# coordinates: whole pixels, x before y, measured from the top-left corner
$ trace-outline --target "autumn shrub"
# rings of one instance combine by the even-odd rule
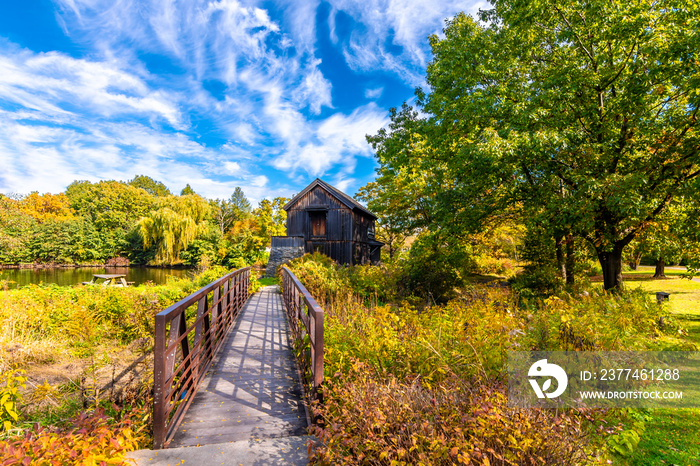
[[[120,465],[127,464],[125,457],[126,453],[144,446],[147,438],[143,428],[134,428],[134,419],[144,414],[141,410],[132,410],[118,421],[106,415],[104,409],[99,408],[91,412],[81,414],[73,420],[70,426],[65,429],[43,427],[37,424],[20,436],[0,440],[0,455],[3,459],[3,466],[18,465],[86,465]]]
[[[349,277],[348,268],[340,266],[325,255],[315,252],[290,261],[287,266],[304,285],[311,294],[324,309],[331,315],[336,307],[342,308],[352,301],[353,290]],[[280,267],[277,274],[282,274]]]
[[[476,265],[475,272],[487,275],[498,275],[507,277],[511,277],[515,276],[515,262],[509,258],[495,257],[488,255],[482,255],[475,258]]]
[[[421,311],[406,303],[400,306],[387,305],[370,307],[360,305],[336,310],[334,314],[328,316],[325,331],[326,351],[324,355],[327,375],[347,371],[351,360],[359,360],[380,373],[391,374],[400,379],[420,375],[424,384],[429,386],[452,374],[467,376],[482,374],[496,375],[502,372],[507,362],[507,350],[519,348],[517,341],[522,332],[522,326],[513,313],[513,300],[494,291],[487,290],[471,303],[464,300],[454,300],[446,305],[426,308]]]
[[[419,305],[396,294],[393,302],[379,303],[390,295],[369,281],[394,272],[390,269],[338,266],[321,257],[320,262],[309,256],[292,264],[294,272],[327,310],[325,324],[325,378],[324,404],[317,406],[320,423],[316,431],[323,441],[314,457],[316,462],[326,464],[452,464],[462,461],[476,464],[572,464],[583,460],[568,448],[586,435],[591,451],[616,452],[634,438],[629,429],[594,431],[590,419],[581,424],[573,414],[560,420],[544,411],[515,412],[507,409],[501,397],[509,350],[636,350],[691,349],[674,338],[682,331],[665,306],[659,306],[641,290],[612,293],[591,289],[573,294],[562,291],[546,299],[520,296],[506,287],[485,284],[462,287],[451,302],[441,305]],[[536,427],[519,431],[523,438],[510,431],[510,424],[486,417],[501,430],[475,432],[468,440],[446,435],[439,426],[460,424],[450,418],[479,409],[482,402],[498,407],[498,417],[519,416]],[[562,421],[568,428],[548,446],[535,432],[562,428]],[[438,417],[419,402],[429,396],[445,408]],[[449,398],[451,392],[462,393],[464,406]],[[508,449],[511,434],[523,449]],[[468,398],[483,389],[494,397]],[[615,411],[610,411],[606,422],[617,423]],[[638,430],[638,423],[625,422]]]
[[[179,300],[226,274],[228,270],[222,267],[212,267],[190,278],[172,278],[164,285],[149,284],[126,288],[91,286],[62,287],[55,285],[32,285],[12,290],[0,291],[0,368],[5,368],[12,364],[25,364],[31,362],[47,362],[65,355],[87,357],[99,346],[112,345],[125,346],[138,339],[152,339],[154,328],[154,315]],[[252,291],[258,282],[251,278]]]
[[[367,302],[387,303],[396,301],[400,296],[401,287],[400,280],[400,272],[401,270],[396,261],[391,261],[378,265],[358,265],[349,269],[349,281],[354,293]]]
[[[462,464],[504,465],[581,465],[593,460],[587,454],[586,432],[577,416],[570,413],[556,413],[543,410],[520,410],[508,407],[504,385],[480,379],[447,378],[429,390],[416,378],[400,381],[393,377],[382,379],[375,376],[373,370],[355,361],[350,370],[326,382],[323,393],[325,402],[314,404],[313,411],[319,422],[310,430],[320,440],[310,459],[312,464],[379,465],[439,465]]]
[[[592,289],[576,296],[564,292],[546,299],[537,299],[521,302],[523,319],[525,323],[525,332],[523,340],[524,349],[541,350],[611,350],[694,350],[694,345],[667,338],[677,336],[683,333],[676,319],[666,307],[657,305],[643,290],[635,290],[613,293]]]
[[[127,344],[138,338],[150,338],[153,330],[153,315],[168,305],[184,297],[188,287],[172,286],[143,286],[132,288],[88,287],[60,287],[53,285],[33,285],[0,293],[0,344],[0,363],[6,366],[11,363],[24,364],[32,361],[43,362],[49,361],[33,358],[41,355],[31,351],[9,350],[13,347],[28,348],[48,342],[54,342],[54,353],[42,355],[50,359],[60,358],[63,353],[85,358],[98,345],[110,344],[121,345]]]

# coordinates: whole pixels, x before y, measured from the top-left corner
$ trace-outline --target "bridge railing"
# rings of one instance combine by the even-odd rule
[[[295,341],[295,347],[307,395],[315,395],[323,381],[324,341],[324,311],[294,274],[288,268],[282,267],[282,276],[283,298],[291,331]],[[309,348],[307,352],[305,348],[305,339],[308,335]]]
[[[154,406],[153,410],[154,432],[154,449],[165,448],[174,435],[192,401],[197,390],[236,316],[248,298],[250,266],[230,273],[206,286],[169,307],[155,316],[154,379]]]

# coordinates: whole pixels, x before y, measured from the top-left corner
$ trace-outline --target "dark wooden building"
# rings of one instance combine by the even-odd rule
[[[287,214],[287,236],[292,237],[303,237],[305,252],[319,251],[342,264],[353,264],[378,263],[380,259],[380,249],[383,244],[375,239],[375,221],[377,217],[348,195],[317,178],[283,207]]]

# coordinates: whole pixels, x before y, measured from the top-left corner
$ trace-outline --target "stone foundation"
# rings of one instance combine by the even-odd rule
[[[296,258],[303,256],[305,252],[304,242],[303,237],[273,237],[271,243],[271,251],[264,277],[270,278],[275,276],[278,267],[282,264]]]

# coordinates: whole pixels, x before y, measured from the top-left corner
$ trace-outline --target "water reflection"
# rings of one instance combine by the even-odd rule
[[[126,280],[137,285],[150,281],[159,284],[164,284],[169,276],[182,277],[187,276],[188,270],[184,269],[133,267],[81,267],[76,268],[30,269],[6,269],[0,270],[0,281],[7,280],[14,282],[9,284],[10,288],[31,284],[52,283],[62,286],[68,286],[91,280],[94,274],[127,274]]]

